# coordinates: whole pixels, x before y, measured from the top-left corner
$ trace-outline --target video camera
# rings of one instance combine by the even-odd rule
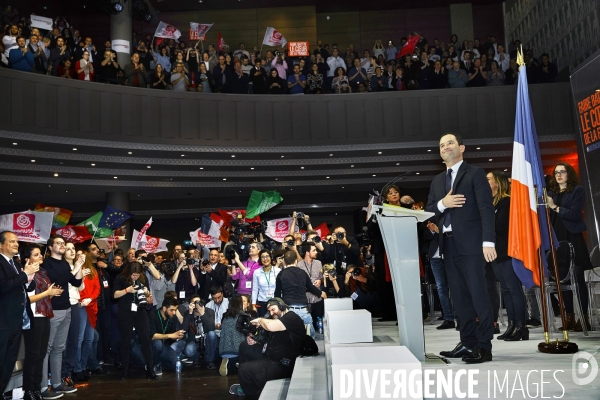
[[[144,290],[145,286],[140,282],[136,282],[135,286],[132,287],[135,291],[136,296],[135,297],[135,303],[137,304],[138,308],[142,308],[142,307],[149,311],[150,307],[150,304],[149,304]]]
[[[230,236],[233,243],[226,248],[225,255],[228,260],[232,263],[235,258],[236,253],[239,255],[240,261],[244,261],[248,259],[249,255],[249,246],[248,239],[244,238],[240,240],[238,236]]]
[[[141,260],[148,263],[153,263],[155,260],[155,255],[153,254],[149,254],[146,256],[141,257]]]
[[[251,322],[254,318],[248,314],[243,312],[238,315],[236,323],[236,329],[240,332],[245,336],[250,335],[255,342],[262,344],[266,344],[269,337],[269,332],[260,326],[256,327]]]

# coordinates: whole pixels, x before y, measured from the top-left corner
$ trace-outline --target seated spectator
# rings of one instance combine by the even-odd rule
[[[190,299],[188,311],[184,317],[182,325],[183,329],[187,331],[187,343],[184,350],[185,356],[192,360],[194,364],[198,364],[199,359],[203,354],[203,359],[206,364],[207,369],[212,370],[216,369],[215,360],[217,350],[219,346],[219,338],[215,331],[215,313],[212,309],[205,307],[205,303],[200,298],[200,296],[194,296]]]
[[[348,77],[345,75],[345,71],[343,67],[338,67],[335,71],[335,76],[332,81],[331,88],[334,93],[351,93],[351,89],[349,83]]]
[[[75,79],[75,72],[73,68],[72,69],[72,65],[71,60],[67,59],[62,61],[60,65],[57,68],[57,76],[61,78],[74,79]]]
[[[178,304],[177,300],[172,298],[165,298],[160,309],[149,312],[149,331],[152,342],[152,352],[154,367],[154,373],[158,376],[162,375],[162,370],[175,371],[176,363],[178,358],[182,353],[186,345],[185,340],[182,340],[186,330],[176,330],[176,315]]]
[[[259,318],[252,321],[255,326],[259,326],[269,332],[268,346],[264,347],[263,343],[256,343],[250,336],[239,345],[239,376],[240,384],[234,384],[230,389],[229,393],[239,396],[257,396],[269,380],[288,378],[292,376],[296,358],[302,354],[305,334],[302,319],[292,312],[281,298],[270,300],[268,307],[271,319]]]
[[[119,65],[115,59],[115,54],[110,50],[105,50],[104,55],[104,59],[100,63],[98,67],[98,72],[97,77],[99,82],[115,84],[119,83],[118,77],[118,73],[120,68]]]
[[[448,49],[448,56],[454,61],[459,61],[459,57],[458,53],[455,51],[455,47],[451,45]],[[460,61],[463,61],[462,58]]]
[[[161,64],[157,64],[153,74],[152,73],[151,88],[164,90],[168,86],[164,70]]]
[[[188,91],[189,85],[190,85],[189,80],[185,72],[183,63],[179,62],[175,64],[175,69],[171,76],[171,85],[173,86],[173,90],[180,92],[184,91]]]
[[[541,63],[539,67],[538,76],[538,83],[554,83],[558,74],[557,66],[549,61],[549,55],[545,52],[541,57]]]
[[[324,76],[319,70],[319,65],[316,63],[311,65],[311,70],[307,76],[307,83],[308,87],[307,94],[314,94],[318,91],[323,91]]]
[[[442,89],[447,87],[448,81],[446,69],[442,67],[441,61],[437,60],[434,65],[434,68],[430,76],[431,89]]]
[[[227,376],[229,369],[229,362],[233,360],[232,365],[234,365],[237,358],[238,358],[239,346],[245,339],[244,335],[236,329],[237,320],[239,315],[244,312],[242,296],[233,296],[229,302],[229,308],[223,315],[221,323],[221,327],[219,343],[219,354],[222,360],[219,372],[221,376]]]
[[[285,59],[285,55],[283,52],[279,53],[278,53],[276,57],[272,60],[271,65],[272,68],[277,69],[279,77],[280,77],[284,80],[285,80],[287,79],[287,75],[288,65]]]
[[[504,86],[506,77],[504,72],[500,69],[497,61],[493,60],[491,64],[491,70],[487,73],[486,82],[487,86]]]
[[[227,93],[244,94],[248,94],[248,84],[249,80],[248,75],[244,74],[241,66],[241,62],[237,61],[236,60],[233,70],[229,72],[229,74],[227,77]]]
[[[383,78],[382,71],[379,67],[375,69],[375,73],[376,74],[371,77],[370,86],[371,92],[381,92],[386,91],[387,84],[387,80]]]
[[[459,61],[453,61],[453,69],[448,72],[448,83],[450,88],[462,88],[466,87],[467,83],[469,82],[469,78],[465,70],[461,69]]]
[[[201,85],[202,89],[197,91],[202,91],[206,93],[213,93],[214,80],[211,72],[206,69],[206,65],[202,62],[199,67],[199,71],[197,74],[198,79],[196,83],[197,85]]]
[[[510,61],[510,67],[505,72],[505,85],[512,85],[517,83],[518,81],[519,67],[517,63],[516,64],[516,59],[512,58]]]
[[[293,70],[293,75],[290,75],[287,80],[288,89],[290,94],[304,94],[304,89],[306,85],[306,76],[300,73],[300,65],[294,65]]]
[[[477,59],[473,62],[473,66],[467,71],[469,79],[468,86],[473,87],[477,87],[486,86],[487,73],[481,65],[481,59]]]
[[[283,94],[285,89],[284,84],[285,82],[279,76],[278,70],[275,68],[271,69],[269,77],[267,79],[267,89],[269,94]]]
[[[135,53],[131,57],[132,63],[125,65],[124,72],[126,80],[126,85],[128,86],[146,88],[148,79],[146,71],[144,67],[140,62],[139,54]]]
[[[9,53],[9,59],[13,69],[26,72],[33,72],[34,66],[34,56],[29,50],[26,44],[26,39],[20,35],[17,39],[17,47],[12,48]]]
[[[443,63],[445,68],[447,72],[452,69],[453,69],[453,62],[455,62],[451,59],[453,58],[447,57],[444,61]]]
[[[76,62],[75,70],[77,71],[78,79],[79,80],[89,81],[93,81],[94,73],[93,63],[90,60],[90,55],[87,50],[83,52],[82,59]]]

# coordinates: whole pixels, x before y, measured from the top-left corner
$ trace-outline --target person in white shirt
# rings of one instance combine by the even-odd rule
[[[334,48],[331,56],[327,59],[327,63],[329,67],[329,71],[327,73],[327,77],[326,88],[331,88],[331,84],[334,78],[334,74],[337,68],[341,67],[345,71],[347,71],[347,67],[345,62],[339,55],[339,50],[336,48]]]
[[[215,313],[215,329],[220,335],[221,323],[223,315],[227,310],[229,306],[229,299],[224,297],[222,287],[215,286],[211,288],[211,296],[212,300],[206,304],[206,308],[212,309]]]
[[[274,266],[270,251],[264,249],[259,252],[259,262],[262,267],[254,272],[253,276],[252,291],[252,297],[251,299],[253,308],[257,309],[258,314],[261,315],[267,312],[267,303],[274,295],[277,275],[281,272],[281,269]]]
[[[505,71],[510,68],[510,59],[509,55],[505,53],[504,47],[502,44],[498,44],[497,49],[498,53],[494,58],[498,63],[503,72],[507,72]]]
[[[3,37],[2,41],[4,49],[4,54],[8,59],[10,51],[14,48],[18,48],[17,41],[18,31],[19,33],[19,27],[16,25],[11,25],[9,33]]]

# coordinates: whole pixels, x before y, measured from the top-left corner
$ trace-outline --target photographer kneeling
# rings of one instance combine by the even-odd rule
[[[215,331],[215,314],[214,310],[205,307],[205,303],[201,299],[199,295],[191,297],[189,304],[189,312],[185,314],[182,326],[188,333],[188,339],[184,351],[185,355],[196,364],[204,351],[204,360],[208,369],[215,370],[217,367],[214,362],[219,342],[219,338]]]
[[[293,312],[289,312],[289,306],[280,298],[274,298],[268,301],[267,307],[272,319],[259,318],[251,321],[253,325],[268,332],[267,336],[257,333],[254,337],[265,337],[264,343],[257,343],[251,335],[239,346],[239,366],[238,375],[240,383],[231,386],[230,393],[240,396],[251,396],[258,395],[265,386],[267,381],[291,377],[295,363],[296,358],[301,355],[306,335],[303,319]]]
[[[160,309],[150,311],[150,336],[152,340],[152,351],[154,367],[154,373],[159,376],[162,375],[162,369],[171,371],[175,371],[177,359],[182,353],[186,345],[186,341],[182,340],[185,334],[185,330],[176,330],[176,319],[174,319],[179,304],[177,300],[172,298],[165,298]]]

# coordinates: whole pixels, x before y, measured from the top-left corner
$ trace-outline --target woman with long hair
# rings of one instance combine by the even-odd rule
[[[318,92],[316,91],[322,92],[322,88],[324,79],[323,74],[320,74],[318,64],[314,63],[311,65],[311,69],[307,76],[308,91],[306,92],[309,94],[314,94]]]
[[[548,204],[552,226],[558,240],[570,242],[574,249],[575,254],[574,267],[574,273],[586,325],[587,329],[591,330],[588,313],[589,301],[589,293],[585,282],[584,271],[593,268],[583,233],[587,228],[582,216],[585,203],[585,191],[579,184],[579,180],[576,171],[569,163],[559,162],[555,167],[548,188]],[[567,329],[577,332],[582,332],[582,321],[575,322],[572,293],[563,293],[564,304],[567,314]]]
[[[168,83],[167,85],[166,76],[163,67],[160,63],[158,63],[155,68],[154,72],[152,75],[151,87],[154,89],[159,89],[163,90],[167,88]]]
[[[78,80],[93,81],[94,75],[94,69],[93,64],[90,60],[90,56],[89,51],[85,50],[82,55],[82,59],[76,62],[76,68]]]
[[[244,312],[244,305],[242,296],[235,296],[229,299],[229,306],[227,310],[223,315],[221,325],[221,331],[219,345],[219,353],[222,358],[222,360],[219,372],[221,376],[226,376],[228,372],[228,365],[230,360],[237,359],[240,345],[245,339],[244,335],[236,329],[237,320],[239,315]]]
[[[267,310],[267,303],[274,295],[277,276],[281,270],[273,265],[273,261],[271,253],[269,250],[264,249],[259,252],[259,261],[261,268],[255,271],[253,275],[251,303],[260,315],[264,315]]]
[[[142,352],[146,365],[146,378],[155,380],[159,378],[154,372],[148,315],[144,307],[140,307],[138,294],[141,289],[147,297],[149,294],[147,281],[142,265],[136,261],[126,265],[121,273],[115,279],[113,287],[113,296],[118,302],[118,306],[117,323],[121,337],[120,352],[123,369],[122,380],[129,379],[129,368],[130,344],[134,326],[141,343]]]
[[[497,60],[492,60],[490,66],[490,70],[487,74],[486,82],[487,80],[487,86],[504,86],[506,77],[504,73],[499,67]]]
[[[510,211],[510,186],[507,175],[500,171],[492,171],[487,174],[487,179],[491,188],[495,210],[495,245],[497,257],[491,264],[494,276],[501,284],[502,295],[507,313],[509,323],[505,332],[496,339],[508,341],[528,340],[529,332],[526,325],[527,317],[527,309],[526,300],[522,290],[522,285],[512,266],[512,259],[508,254],[509,217]],[[494,279],[493,292],[494,298],[498,298]],[[499,303],[494,312],[495,317],[499,307]],[[486,275],[488,274],[487,267],[486,265]]]
[[[345,71],[342,67],[338,67],[334,73],[334,77],[332,83],[332,89],[334,93],[348,93],[350,89],[348,77],[345,75]]]
[[[276,68],[272,68],[267,79],[267,89],[269,94],[283,94],[283,86],[284,88],[283,80],[280,78],[278,70]]]
[[[79,326],[78,333],[77,350],[74,368],[74,372],[76,379],[80,381],[84,380],[84,371],[87,367],[89,358],[92,357],[92,350],[98,311],[98,306],[97,299],[100,294],[100,281],[96,269],[88,252],[84,252],[85,256],[85,260],[82,273],[86,276],[83,279],[84,288],[79,293],[80,297],[78,310],[79,316]]]
[[[52,307],[51,298],[62,293],[63,289],[55,286],[51,283],[46,271],[42,268],[40,268],[34,275],[32,283],[35,287],[34,291],[28,292],[35,321],[31,325],[31,329],[23,330],[23,335],[25,347],[25,354],[23,370],[23,389],[27,397],[29,393],[41,393],[41,385],[43,374],[43,365],[48,345],[50,330],[50,318],[54,316]],[[28,264],[40,264],[44,261],[40,246],[36,244],[28,244],[20,251],[20,258],[24,265]],[[36,397],[33,395],[27,398],[38,398],[41,394]]]

